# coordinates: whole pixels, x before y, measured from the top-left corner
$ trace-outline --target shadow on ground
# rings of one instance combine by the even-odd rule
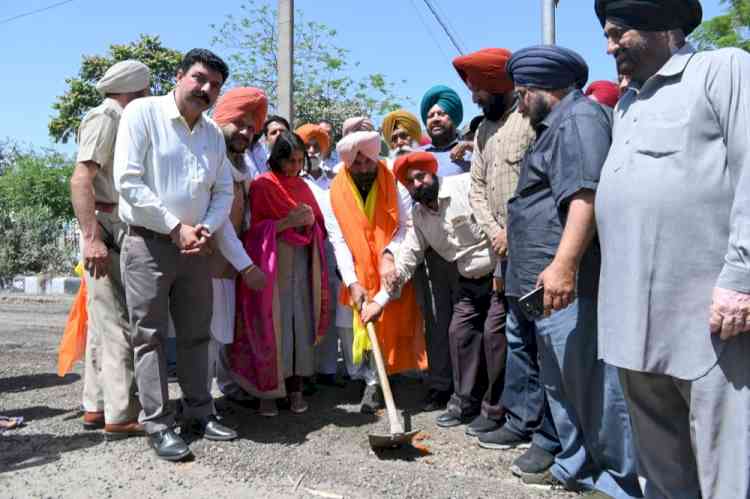
[[[34,374],[24,375],[0,379],[0,394],[7,393],[15,393],[65,385],[77,382],[81,379],[80,375],[73,373],[68,374],[64,377],[60,377],[53,373],[40,373]]]
[[[1,416],[14,417],[23,417],[25,423],[28,423],[68,413],[78,414],[78,409],[63,409],[53,408],[46,406],[33,406],[31,407],[9,410],[3,408]]]
[[[59,460],[63,453],[90,447],[101,443],[105,437],[100,433],[83,433],[67,436],[57,436],[49,434],[25,434],[8,432],[0,436],[0,473],[15,471],[46,464]]]

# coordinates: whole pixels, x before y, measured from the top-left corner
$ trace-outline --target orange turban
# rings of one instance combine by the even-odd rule
[[[299,135],[307,146],[311,139],[314,139],[318,143],[321,154],[325,155],[329,151],[331,139],[326,131],[320,126],[316,124],[305,124],[295,130],[295,133]]]
[[[462,56],[457,57],[452,61],[455,68],[464,82],[477,90],[483,90],[495,94],[502,94],[514,89],[513,82],[507,74],[506,65],[512,55],[509,50],[500,48],[487,48]]]
[[[438,166],[437,159],[432,153],[420,151],[414,152],[400,156],[395,162],[393,168],[393,172],[395,176],[402,184],[406,185],[406,175],[410,169],[415,168],[424,171],[433,175],[437,174]]]
[[[414,142],[418,142],[422,136],[421,126],[419,120],[411,113],[403,109],[399,109],[388,114],[384,117],[382,125],[384,139],[389,146],[391,142],[391,137],[395,129],[400,126],[405,129]]]
[[[261,89],[250,87],[238,87],[229,91],[220,97],[216,105],[213,115],[213,119],[220,127],[233,122],[241,118],[248,113],[254,113],[254,125],[256,134],[261,132],[264,123],[266,119],[268,108],[268,101],[266,95]]]

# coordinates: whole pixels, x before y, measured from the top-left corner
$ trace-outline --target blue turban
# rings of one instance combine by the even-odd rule
[[[457,93],[452,89],[444,85],[435,85],[426,92],[421,101],[420,109],[422,121],[426,125],[429,111],[436,103],[451,119],[455,127],[459,126],[463,118],[463,108],[461,100]]]
[[[582,57],[577,53],[569,49],[552,45],[540,45],[523,49],[515,52],[509,61],[507,67],[508,73],[516,85],[551,90],[566,88],[573,84],[579,89],[584,87],[588,79],[588,66]]]

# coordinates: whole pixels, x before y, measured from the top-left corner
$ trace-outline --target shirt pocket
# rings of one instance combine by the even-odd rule
[[[656,122],[643,127],[640,131],[636,141],[635,150],[638,155],[650,158],[657,159],[675,155],[682,152],[685,148],[687,132],[687,127],[685,123],[676,123]]]

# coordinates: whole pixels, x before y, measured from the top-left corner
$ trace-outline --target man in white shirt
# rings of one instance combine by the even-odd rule
[[[233,199],[232,177],[223,135],[217,125],[202,115],[216,100],[228,74],[228,67],[218,56],[205,49],[194,49],[187,53],[178,70],[175,90],[168,95],[141,99],[133,103],[123,112],[116,142],[114,166],[115,185],[120,195],[119,215],[128,226],[121,257],[135,358],[136,379],[142,410],[139,420],[143,423],[151,444],[160,458],[175,461],[189,456],[191,452],[184,440],[173,431],[175,420],[168,396],[165,349],[170,312],[175,326],[177,341],[178,376],[183,394],[184,415],[190,422],[190,429],[212,440],[230,440],[236,438],[236,432],[221,425],[213,415],[212,399],[206,383],[212,307],[212,285],[208,261],[209,241],[227,220]]]

